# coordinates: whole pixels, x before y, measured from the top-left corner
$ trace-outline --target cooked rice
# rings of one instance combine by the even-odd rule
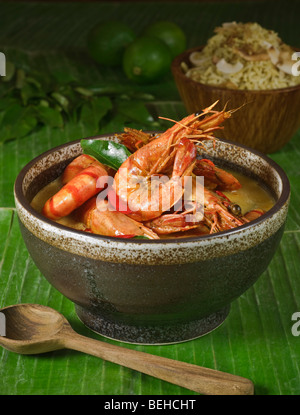
[[[300,84],[300,76],[296,76],[285,72],[278,68],[277,64],[286,63],[290,71],[295,61],[291,59],[294,50],[283,42],[274,31],[269,30],[262,28],[258,23],[237,23],[233,22],[223,24],[223,26],[215,29],[216,34],[208,40],[206,45],[201,52],[196,52],[190,57],[197,66],[194,65],[189,68],[183,66],[187,76],[194,80],[208,85],[219,86],[235,89],[256,90],[273,89],[289,87]],[[243,67],[235,73],[225,73],[218,69],[216,65],[221,59],[225,59],[226,63],[233,65],[237,64]],[[272,63],[268,53],[272,49],[280,54],[278,62]]]

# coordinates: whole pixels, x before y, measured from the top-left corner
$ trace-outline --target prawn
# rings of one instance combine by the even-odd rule
[[[240,182],[230,173],[224,170],[217,167],[211,160],[205,159],[200,159],[202,160],[197,159],[193,172],[197,176],[203,176],[204,178],[205,187],[212,190],[213,189],[225,191],[230,191],[239,189],[241,186]]]
[[[225,198],[215,192],[208,190],[210,189],[203,188],[204,194],[204,218],[205,222],[210,228],[210,233],[220,232],[222,231],[231,229],[242,225],[245,223],[243,219],[238,216],[240,213],[240,207],[238,210],[235,206],[239,206],[231,203],[228,198]],[[231,213],[235,210],[238,211],[238,214]]]
[[[205,234],[218,232],[234,228],[248,222],[247,216],[241,218],[241,209],[239,205],[233,203],[224,195],[219,191],[215,192],[208,189],[199,182],[193,176],[193,185],[190,194],[187,195],[189,200],[188,202],[189,208],[182,212],[177,211],[171,214],[164,214],[144,224],[149,227],[159,234],[178,232],[194,229],[198,229],[198,233]],[[200,210],[198,206],[203,206]],[[191,212],[193,216],[188,216]]]
[[[230,201],[229,198],[219,191],[211,191],[208,189],[204,188],[204,221],[210,228],[210,233],[213,233],[231,229],[242,225],[258,218],[266,212],[261,209],[252,210],[243,215],[241,207],[237,204]]]
[[[242,186],[237,179],[230,173],[216,166],[211,160],[205,159],[196,159],[194,168],[192,173],[198,176],[204,176],[205,186],[211,189],[215,189],[225,191],[237,190]],[[134,151],[151,142],[158,136],[131,128],[125,128],[124,133],[116,135],[121,143],[125,145],[130,151]],[[207,127],[212,128],[212,121],[220,122],[220,118],[213,116],[210,120],[206,119],[206,124],[202,124],[202,129]]]
[[[197,229],[199,230],[202,226],[202,233],[209,233],[208,227],[205,225],[203,220],[198,221],[196,220],[191,221],[187,220],[187,215],[191,212],[187,210],[183,212],[176,212],[168,214],[163,214],[159,217],[152,220],[143,224],[150,228],[158,234],[167,234],[183,232],[188,231],[192,229]]]
[[[81,154],[81,155],[77,157],[68,164],[66,168],[65,168],[61,178],[63,186],[67,183],[80,172],[95,162],[95,158],[89,155],[85,154]]]
[[[104,187],[98,187],[97,184],[98,179],[103,176],[108,176],[107,170],[101,163],[96,160],[94,160],[89,166],[81,170],[70,180],[54,195],[46,201],[42,210],[42,214],[48,218],[56,221],[62,217],[66,216],[93,196],[101,191]]]
[[[163,211],[169,210],[182,196],[183,190],[182,178],[191,174],[196,156],[196,148],[194,144],[187,139],[182,138],[176,145],[176,150],[171,148],[172,142],[170,138],[164,136],[158,138],[135,152],[125,161],[115,175],[113,185],[116,195],[123,205],[127,205],[129,209],[128,215],[141,222],[152,219],[161,215]],[[172,167],[171,177],[161,176],[165,169],[169,168]],[[170,144],[166,143],[167,138]]]
[[[266,212],[262,209],[255,209],[246,213],[243,217],[243,218],[245,222],[249,222],[259,218],[261,216]]]
[[[213,139],[213,133],[223,121],[231,116],[231,111],[212,111],[217,102],[197,114],[191,114],[175,124],[163,133],[141,147],[125,160],[114,177],[114,190],[123,204],[129,206],[130,211],[128,215],[139,221],[147,221],[159,217],[163,212],[169,210],[183,195],[183,178],[192,174],[196,161],[197,150],[195,143]],[[169,179],[164,181],[150,180],[162,174],[168,174]]]
[[[203,235],[222,231],[237,227],[254,220],[258,218],[265,213],[262,209],[257,209],[249,211],[245,215],[238,218],[228,210],[228,206],[223,205],[216,195],[210,192],[211,193],[206,193],[206,209],[204,209],[204,219],[197,221],[192,221],[186,220],[187,211],[179,213],[177,212],[170,214],[164,214],[157,218],[145,223],[146,226],[150,228],[158,234],[165,234],[178,233],[196,229],[196,235]],[[231,204],[231,210],[234,210],[235,204]]]
[[[156,134],[154,135],[150,133],[147,133],[141,130],[134,129],[134,128],[125,127],[124,130],[125,131],[121,134],[116,134],[117,137],[121,142],[123,144],[132,152],[134,152],[138,149],[147,144],[158,136]]]
[[[159,239],[158,235],[153,231],[141,223],[136,221],[120,212],[113,210],[108,201],[104,199],[97,202],[97,196],[94,196],[86,202],[74,212],[74,217],[78,220],[86,225],[88,231],[92,233],[108,236],[123,237],[145,236],[150,239]]]

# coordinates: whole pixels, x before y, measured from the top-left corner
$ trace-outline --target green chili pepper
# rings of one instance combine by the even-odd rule
[[[85,153],[94,157],[99,161],[104,164],[117,170],[122,164],[131,154],[127,148],[124,145],[110,141],[105,140],[89,139],[81,139],[81,146],[84,152]]]

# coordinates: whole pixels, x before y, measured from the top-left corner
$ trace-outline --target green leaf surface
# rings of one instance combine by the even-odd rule
[[[83,152],[92,156],[102,163],[117,170],[122,164],[131,154],[127,148],[124,145],[105,140],[84,139],[80,141]]]
[[[34,129],[37,124],[37,121],[30,107],[23,107],[16,103],[9,106],[6,110],[2,118],[1,123],[1,132],[0,141],[5,141],[7,140],[25,136]]]
[[[67,111],[69,107],[69,101],[66,96],[58,92],[53,92],[51,95],[52,98],[57,101],[57,102],[63,109]]]
[[[134,122],[139,125],[144,125],[152,128],[159,127],[159,123],[154,121],[154,119],[147,109],[144,103],[140,101],[132,100],[121,100],[119,99],[116,104],[117,109],[118,113],[119,113],[132,122]]]
[[[99,130],[99,124],[101,120],[107,113],[112,107],[112,101],[107,97],[99,97],[91,101],[84,103],[81,109],[80,119],[82,123],[88,124],[91,128],[95,135]]]
[[[6,73],[5,77],[2,78],[3,82],[9,82],[14,76],[16,70],[15,66],[13,62],[7,61],[6,64]]]
[[[30,100],[34,98],[38,98],[40,99],[45,97],[46,95],[44,91],[39,87],[36,85],[32,83],[26,82],[22,87],[20,92],[22,101],[24,106],[28,105]]]
[[[35,107],[39,120],[50,127],[62,127],[63,125],[63,119],[61,113],[57,110],[53,108],[45,106],[39,106]]]

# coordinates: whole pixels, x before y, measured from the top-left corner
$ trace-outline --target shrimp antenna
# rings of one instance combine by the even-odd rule
[[[188,126],[183,124],[178,121],[168,118],[160,116],[157,118],[164,120],[170,121],[181,126],[185,128],[188,128]]]
[[[193,119],[189,121],[189,123],[196,119],[196,118],[213,111],[211,111],[219,101],[220,100],[217,100],[211,105],[203,110],[202,111],[202,112],[196,115]],[[159,116],[158,118],[163,120],[170,121],[185,128],[189,128],[188,125],[184,125],[184,124],[178,121],[165,117]]]
[[[240,106],[238,108],[228,111],[232,114],[240,109],[244,106],[248,104],[246,101],[245,103]],[[225,106],[226,108],[228,101],[225,105],[223,112],[225,110]]]
[[[216,101],[208,107],[201,111],[204,113],[204,114],[211,111],[217,104],[220,100],[218,98],[217,101]]]
[[[212,111],[212,110],[216,105],[219,101],[220,100],[218,100],[213,103],[213,104],[206,108],[202,110],[202,111],[195,114],[195,118],[193,120],[202,116],[204,116],[204,115],[209,113],[210,112],[214,113],[217,111]]]

